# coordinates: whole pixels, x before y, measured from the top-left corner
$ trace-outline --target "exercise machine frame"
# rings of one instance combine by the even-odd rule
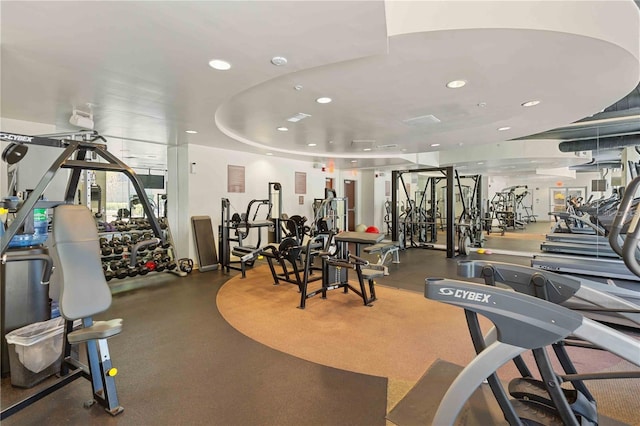
[[[399,224],[400,214],[398,206],[399,188],[401,183],[406,193],[406,188],[402,175],[409,173],[436,172],[441,173],[446,180],[446,198],[445,202],[446,208],[446,258],[453,258],[455,255],[455,227],[450,225],[455,223],[454,198],[454,167],[445,167],[443,168],[427,168],[407,170],[396,170],[392,171],[392,198],[391,202],[392,210],[391,220],[392,240],[399,241],[400,233]],[[432,200],[435,200],[435,194],[432,194]],[[434,224],[434,232],[435,230],[435,222]],[[435,216],[435,210],[433,212]]]

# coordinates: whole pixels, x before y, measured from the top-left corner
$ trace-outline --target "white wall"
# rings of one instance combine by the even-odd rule
[[[189,213],[189,190],[189,154],[188,147],[184,145],[182,146],[172,146],[167,149],[167,215],[177,257],[189,257],[190,251],[189,239],[191,227]]]
[[[329,173],[313,167],[313,162],[308,162],[275,157],[206,147],[198,145],[188,145],[189,163],[195,163],[195,173],[188,173],[188,183],[180,182],[179,191],[188,191],[188,216],[207,215],[211,217],[217,246],[218,242],[218,228],[221,222],[221,198],[228,198],[232,206],[231,212],[244,213],[251,199],[267,199],[269,195],[269,182],[279,182],[282,186],[282,211],[290,216],[299,215],[312,219],[312,203],[314,198],[324,198],[325,177],[334,177],[338,195],[342,192],[342,181],[340,172]],[[227,193],[227,169],[228,165],[245,166],[245,193]],[[305,172],[307,176],[307,194],[295,194],[295,172]],[[180,255],[197,259],[190,228],[188,238],[188,252]],[[262,244],[267,242],[267,230],[265,227],[262,231]],[[248,243],[255,242],[256,236],[253,230]],[[262,207],[259,214],[262,219],[266,212]],[[299,204],[299,196],[304,197],[303,204]],[[350,180],[358,177],[349,175]]]
[[[387,233],[388,230],[384,220],[386,214],[385,203],[387,200],[391,203],[391,195],[385,197],[386,181],[391,189],[391,172],[376,172],[375,175],[373,191],[374,192],[373,219],[373,225],[377,227],[382,232]]]

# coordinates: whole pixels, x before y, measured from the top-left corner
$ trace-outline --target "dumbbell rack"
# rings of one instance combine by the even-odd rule
[[[148,222],[141,219],[133,219],[127,222],[119,221],[109,224],[109,230],[99,229],[100,244],[102,265],[107,281],[118,280],[140,276],[152,275],[157,272],[173,272],[182,275],[178,269],[174,246],[166,218],[158,219],[165,241],[165,245],[152,245],[140,248],[137,254],[135,266],[131,267],[131,250],[134,244],[155,237]]]

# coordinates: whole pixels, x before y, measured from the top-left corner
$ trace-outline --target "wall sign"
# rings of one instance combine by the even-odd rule
[[[295,194],[306,194],[306,173],[304,172],[295,172]]]
[[[227,179],[228,183],[228,187],[227,191],[230,193],[245,193],[245,166],[238,166],[228,165],[228,177]]]

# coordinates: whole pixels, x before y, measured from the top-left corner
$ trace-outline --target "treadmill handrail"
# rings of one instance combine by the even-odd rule
[[[624,298],[633,296],[640,301],[640,296],[637,292],[584,279],[556,273],[536,268],[499,262],[492,262],[480,260],[470,260],[468,261],[459,261],[457,269],[458,276],[466,278],[484,278],[486,284],[491,284],[488,279],[507,285],[520,293],[536,296],[536,290],[532,284],[540,285],[541,280],[537,277],[543,278],[547,300],[571,308],[575,309],[576,302],[583,302],[588,304],[593,312],[610,312],[640,325],[640,305]],[[491,273],[490,278],[485,274]]]
[[[610,244],[614,251],[620,255],[627,266],[634,274],[640,277],[640,264],[637,257],[639,252],[638,247],[640,240],[640,229],[639,225],[640,217],[640,203],[636,203],[635,208],[633,206],[637,189],[640,184],[640,177],[636,177],[628,185],[621,200],[619,208],[614,218],[611,228],[609,239]],[[633,212],[631,219],[623,244],[620,243],[621,239],[620,234],[627,218],[631,213],[632,208]]]
[[[554,273],[530,267],[500,262],[492,262],[477,260],[457,262],[457,272],[458,276],[466,278],[486,278],[484,272],[490,270],[493,274],[494,281],[500,282],[509,286],[519,293],[535,296],[535,289],[531,286],[532,282],[536,276],[540,276],[544,278],[550,302],[560,304],[572,297],[578,291],[581,286],[580,281],[573,277]]]
[[[425,298],[454,305],[481,314],[493,322],[497,330],[498,340],[504,343],[530,349],[546,346],[568,336],[581,325],[584,318],[578,313],[556,304],[531,296],[506,289],[450,279],[436,278],[426,278],[425,283]]]

